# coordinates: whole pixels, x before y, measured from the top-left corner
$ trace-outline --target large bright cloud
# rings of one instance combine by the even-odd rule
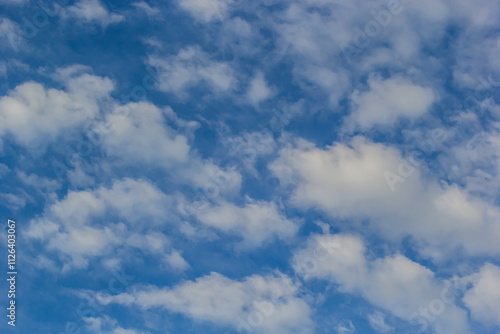
[[[402,157],[399,151],[391,147],[371,142],[362,137],[355,137],[349,144],[337,143],[322,150],[303,140],[298,141],[295,147],[283,149],[279,158],[270,165],[271,169],[280,180],[282,185],[291,189],[290,201],[294,205],[302,209],[314,208],[322,210],[334,218],[351,219],[353,225],[344,228],[356,229],[361,220],[368,218],[372,231],[392,240],[401,240],[407,236],[414,236],[420,245],[418,252],[439,260],[448,255],[451,249],[461,249],[469,255],[498,254],[500,249],[494,240],[500,236],[500,227],[496,222],[500,216],[498,209],[490,204],[472,196],[456,185],[443,185],[427,175],[426,169],[422,167],[421,153],[415,151],[407,158]]]

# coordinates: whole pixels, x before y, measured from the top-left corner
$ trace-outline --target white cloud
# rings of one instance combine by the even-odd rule
[[[217,45],[218,49],[224,56],[229,58],[236,62],[240,59],[258,55],[262,50],[255,46],[262,43],[262,36],[259,34],[258,25],[252,24],[240,16],[228,19],[221,23],[221,30],[217,38],[213,40],[213,43]],[[247,2],[240,0],[233,0],[238,3],[243,4],[247,4]]]
[[[252,104],[256,105],[263,101],[267,100],[273,95],[273,91],[269,88],[267,84],[263,73],[259,72],[251,81],[247,93],[247,98]]]
[[[115,249],[121,245],[138,248],[149,253],[164,256],[170,247],[168,239],[162,234],[150,230],[174,219],[169,213],[172,206],[170,198],[148,182],[129,179],[115,181],[110,188],[102,187],[92,191],[70,191],[64,199],[57,201],[46,208],[42,216],[32,220],[25,233],[28,238],[41,240],[49,250],[57,251],[64,264],[63,270],[68,270],[72,268],[85,268],[90,258],[102,257],[112,253]]]
[[[463,299],[464,304],[471,310],[472,317],[488,325],[500,325],[500,320],[499,316],[500,312],[500,267],[490,264],[485,264],[478,273],[472,275],[463,279],[467,282],[472,284],[472,288],[467,291]]]
[[[173,251],[173,252],[165,256],[165,261],[169,266],[175,270],[179,271],[183,271],[187,270],[190,266],[189,265],[181,255],[178,251]]]
[[[159,69],[159,89],[163,91],[175,94],[179,97],[183,98],[187,98],[187,91],[191,88],[205,83],[214,93],[221,93],[233,90],[236,81],[231,68],[226,62],[218,62],[211,59],[208,54],[204,52],[198,47],[189,47],[179,51],[178,55],[166,57],[150,57],[149,64]]]
[[[353,110],[348,119],[348,125],[361,128],[363,130],[369,129],[375,125],[391,125],[401,118],[407,118],[414,119],[426,113],[435,100],[435,94],[432,89],[416,85],[409,80],[402,77],[392,77],[385,80],[371,76],[368,81],[369,90],[365,92],[355,90],[351,96],[351,101]]]
[[[297,223],[287,219],[285,215],[280,211],[274,203],[262,201],[250,201],[242,206],[226,202],[222,202],[214,205],[207,205],[203,208],[196,211],[196,218],[201,222],[206,225],[230,234],[237,235],[244,240],[238,246],[244,248],[255,248],[269,242],[274,238],[278,238],[283,240],[287,240],[294,236],[298,230]]]
[[[148,102],[130,103],[122,105],[109,96],[114,84],[108,79],[95,76],[86,73],[89,69],[84,66],[77,65],[55,71],[53,78],[65,85],[66,90],[48,89],[37,83],[24,83],[0,99],[0,139],[8,135],[10,140],[34,151],[54,142],[68,132],[77,129],[84,129],[84,125],[92,125],[87,134],[92,142],[105,152],[109,163],[116,167],[138,165],[167,170],[173,175],[173,181],[198,187],[204,187],[223,178],[225,183],[220,190],[221,194],[235,193],[240,189],[241,177],[236,171],[219,167],[210,161],[203,161],[191,148],[187,139],[198,126],[198,122],[181,120],[168,106],[161,109]],[[95,167],[78,165],[66,174],[73,184],[79,186],[89,186],[95,182],[90,172],[98,170],[101,165]]]
[[[421,324],[425,320],[426,326],[432,326],[437,333],[471,333],[468,327],[466,312],[458,307],[451,301],[450,292],[446,290],[443,282],[439,282],[430,270],[411,260],[399,254],[373,260],[365,257],[366,250],[362,241],[357,237],[350,235],[338,234],[336,235],[314,235],[308,239],[306,247],[296,252],[294,256],[294,269],[308,279],[317,278],[331,280],[337,284],[339,290],[346,293],[358,293],[374,305],[389,311],[396,316],[414,325]],[[422,310],[430,306],[432,317],[427,320]],[[440,306],[437,312],[432,312],[435,308],[436,299]]]
[[[0,201],[1,205],[10,209],[16,211],[25,207],[27,201],[26,197],[22,195],[18,195],[11,193],[0,193]]]
[[[146,164],[170,167],[182,163],[187,163],[190,149],[186,136],[179,134],[166,124],[164,113],[158,107],[146,102],[140,102],[138,103],[131,103],[121,106],[117,106],[114,111],[106,116],[107,123],[112,127],[112,131],[104,136],[103,146],[109,156],[118,158],[126,163],[139,161]]]
[[[356,332],[355,326],[353,324],[349,319],[348,321],[344,321],[336,326],[335,331],[336,329],[337,334],[351,334]]]
[[[367,316],[371,327],[376,331],[379,333],[385,333],[390,332],[394,330],[394,328],[386,324],[384,315],[380,312],[376,312]]]
[[[103,334],[149,334],[149,332],[142,331],[130,329],[125,329],[118,325],[118,321],[109,317],[105,315],[101,317],[84,317],[85,325],[86,330],[90,333]]]
[[[340,100],[349,95],[354,84],[371,73],[378,73],[388,68],[390,73],[399,73],[404,76],[412,74],[419,78],[429,78],[446,66],[435,55],[423,50],[432,49],[446,37],[446,28],[448,24],[457,24],[453,11],[457,6],[449,1],[373,1],[369,2],[360,0],[352,1],[303,0],[283,4],[282,10],[267,14],[263,24],[276,33],[276,49],[273,55],[279,60],[286,59],[293,63],[294,78],[305,83],[302,88],[316,94],[320,91],[328,97],[331,107],[335,110]],[[486,4],[481,8],[489,8]],[[371,32],[366,32],[372,27]]]
[[[492,76],[497,80],[500,74],[500,63],[497,56],[499,49],[499,39],[496,32],[500,26],[500,24],[497,18],[500,14],[500,4],[493,0],[481,0],[471,3],[455,0],[451,4],[456,20],[462,23],[463,32],[458,35],[452,46],[453,54],[455,65],[453,69],[453,77],[455,84],[462,88],[467,88],[476,89],[488,77]]]
[[[474,193],[488,198],[493,201],[499,192],[500,178],[500,137],[498,129],[493,128],[488,132],[482,131],[478,120],[475,116],[468,120],[464,119],[457,122],[454,133],[454,144],[442,153],[439,162],[449,177],[457,182],[463,183],[465,188]],[[464,135],[462,129],[464,128],[473,128],[476,130],[470,135]],[[463,112],[467,115],[473,115],[473,112]]]
[[[7,136],[16,143],[25,147],[32,149],[43,147],[47,143],[55,141],[57,137],[66,131],[84,125],[87,120],[99,114],[99,103],[109,97],[109,93],[113,90],[113,84],[109,79],[96,76],[75,70],[74,75],[68,75],[65,79],[66,91],[51,88],[47,89],[43,85],[33,82],[24,83],[9,91],[7,95],[0,97],[0,138]]]
[[[161,12],[158,8],[152,7],[150,5],[143,1],[142,1],[131,4],[135,7],[143,11],[144,11],[145,14],[149,16],[155,16],[161,14]]]
[[[102,298],[102,302],[110,302],[132,307],[139,307],[144,311],[164,309],[174,313],[180,313],[195,320],[210,322],[222,326],[230,326],[241,331],[269,334],[312,333],[311,311],[308,305],[297,296],[298,289],[287,276],[280,274],[264,276],[253,275],[240,281],[230,279],[217,273],[212,273],[196,280],[184,282],[172,288],[160,288],[155,286],[141,287],[132,287],[131,292]]]
[[[474,89],[469,95],[476,97],[480,97],[485,95],[484,90],[494,89],[498,87],[498,79],[500,75],[500,63],[495,55],[500,51],[500,38],[496,37],[480,37],[475,34],[471,36],[462,36],[456,43],[456,51],[455,55],[457,64],[454,68],[453,73],[453,77],[456,84],[460,87]],[[468,48],[464,48],[467,44]]]
[[[444,185],[428,175],[426,169],[417,167],[421,162],[421,153],[411,155],[406,159],[402,158],[400,152],[390,147],[370,142],[362,137],[355,137],[349,144],[337,143],[322,150],[307,142],[298,140],[294,148],[286,148],[282,150],[279,158],[270,164],[270,168],[279,179],[283,187],[289,187],[291,191],[290,202],[301,209],[317,208],[334,218],[351,219],[351,228],[373,232],[394,241],[401,241],[404,237],[413,236],[419,245],[418,250],[422,255],[441,260],[454,254],[452,249],[459,249],[471,256],[485,254],[492,255],[499,254],[500,250],[499,244],[495,241],[500,235],[500,226],[495,223],[500,216],[500,210],[479,198],[475,198],[456,185]],[[357,225],[367,218],[369,225]]]
[[[63,16],[71,18],[76,18],[81,20],[84,22],[92,22],[96,23],[100,25],[104,28],[111,24],[117,23],[122,21],[126,18],[123,15],[114,13],[110,13],[103,5],[100,0],[78,0],[80,1],[69,7],[63,12]]]
[[[35,174],[31,174],[27,175],[25,172],[19,171],[17,173],[17,177],[22,183],[32,187],[42,192],[46,192],[52,194],[56,190],[60,188],[61,186],[57,181],[48,179],[49,178],[40,177]],[[1,170],[0,173],[1,176]]]
[[[327,277],[334,273],[337,281],[342,282],[341,288],[345,290],[353,290],[366,275],[366,260],[364,254],[366,250],[362,240],[355,236],[351,235],[327,235],[325,236],[316,236],[308,240],[307,248],[295,254],[294,259],[294,267],[296,271],[302,273],[307,280],[313,277]],[[320,250],[324,250],[317,247],[322,247],[335,254],[331,257],[326,254],[320,258],[324,260],[326,255],[327,262],[323,262],[321,266],[314,266],[314,262],[308,261],[318,255]]]
[[[196,187],[198,192],[202,192],[205,198],[216,200],[216,199],[220,200],[226,197],[230,197],[237,194],[240,190],[241,186],[242,178],[241,174],[233,168],[229,167],[224,169],[209,161],[202,161],[199,157],[192,155],[188,165],[184,166],[176,171],[176,177],[184,183]],[[175,182],[179,181],[171,180]]]
[[[228,11],[228,0],[178,0],[180,7],[189,12],[192,17],[202,22],[208,23],[209,22],[216,19],[223,19],[226,15]]]
[[[350,80],[346,72],[342,69],[337,69],[333,70],[327,67],[307,65],[303,67],[297,67],[295,72],[298,78],[308,83],[312,83],[320,87],[328,97],[328,100],[331,106],[336,106],[341,98],[351,87]]]

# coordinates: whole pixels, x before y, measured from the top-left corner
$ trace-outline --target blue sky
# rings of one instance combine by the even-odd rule
[[[153,334],[158,333],[258,333],[267,334],[375,333],[500,334],[500,60],[500,2],[489,0],[350,0],[243,1],[237,0],[107,1],[95,0],[0,0],[0,215],[5,222],[0,237],[7,241],[7,218],[17,221],[17,320],[15,328],[1,320],[1,333]],[[2,293],[2,307],[9,305],[6,293]],[[1,247],[2,258],[7,258],[7,247]],[[0,288],[9,291],[4,278]]]

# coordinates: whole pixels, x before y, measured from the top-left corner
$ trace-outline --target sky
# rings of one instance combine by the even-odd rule
[[[173,334],[180,333],[333,334],[365,333],[500,334],[500,3],[496,0],[171,0],[167,1],[41,0],[0,0],[0,201],[2,277],[0,333],[87,334]],[[9,325],[8,238],[8,219],[15,221],[16,259],[15,326]]]

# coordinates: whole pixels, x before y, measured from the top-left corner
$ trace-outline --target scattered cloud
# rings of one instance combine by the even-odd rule
[[[448,303],[439,300],[439,317],[434,316],[427,320],[418,312],[441,297],[446,288],[443,282],[438,281],[429,269],[399,254],[382,258],[370,259],[366,257],[366,247],[360,238],[352,235],[339,234],[335,235],[319,235],[313,236],[308,240],[305,248],[297,252],[294,257],[294,268],[307,279],[316,278],[330,280],[337,284],[339,291],[346,293],[359,293],[374,305],[389,311],[396,316],[415,325],[420,320],[425,319],[425,329],[431,325],[437,333],[449,333],[450,329],[457,333],[472,333],[467,323],[467,316],[466,312],[447,299]]]
[[[173,313],[180,313],[195,320],[230,326],[240,331],[253,331],[257,333],[271,333],[284,334],[292,332],[297,333],[313,333],[311,310],[306,302],[297,296],[298,289],[287,276],[278,273],[266,276],[253,275],[240,280],[233,280],[217,273],[212,273],[192,281],[187,281],[171,288],[161,288],[154,286],[134,287],[130,293],[124,293],[114,296],[106,296],[101,299],[105,301],[126,306],[138,307],[143,311],[159,310],[163,309]]]
[[[228,0],[179,0],[179,6],[186,11],[195,19],[201,22],[207,23],[213,20],[220,20],[224,18],[227,14],[228,10]]]
[[[353,105],[353,111],[349,117],[348,122],[352,123],[354,127],[358,127],[364,130],[369,129],[376,125],[391,125],[400,118],[405,118],[414,119],[425,114],[432,105],[435,100],[435,94],[431,88],[416,85],[407,79],[399,77],[394,77],[384,80],[372,77],[368,81],[369,91],[361,92],[355,90],[351,96],[351,102]]]
[[[99,25],[105,28],[109,25],[117,23],[126,19],[123,15],[115,13],[110,13],[103,5],[100,0],[79,0],[78,2],[71,6],[65,9],[63,16],[70,18],[75,18],[83,22],[88,23],[94,23]]]
[[[166,57],[151,56],[148,63],[158,69],[159,73],[159,90],[172,93],[181,98],[186,98],[188,90],[201,84],[206,85],[213,93],[221,93],[230,91],[235,88],[236,81],[232,69],[229,64],[210,59],[210,56],[198,47],[189,47],[179,51],[178,55]]]

